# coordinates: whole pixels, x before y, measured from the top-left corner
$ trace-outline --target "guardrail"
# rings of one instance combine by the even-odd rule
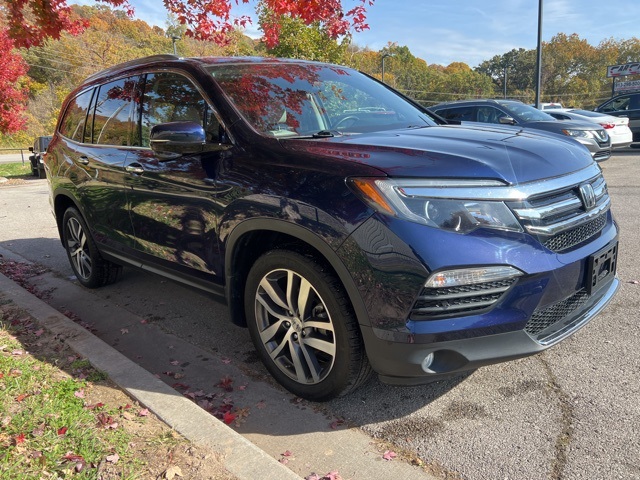
[[[28,146],[24,148],[0,148],[0,156],[3,155],[3,152],[8,152],[19,151],[21,156],[23,166],[25,163],[25,152],[29,152]]]

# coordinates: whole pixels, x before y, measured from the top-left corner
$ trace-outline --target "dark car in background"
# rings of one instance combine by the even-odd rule
[[[509,125],[530,129],[541,130],[570,137],[587,147],[596,161],[603,161],[609,159],[611,155],[611,141],[604,128],[587,121],[568,121],[560,122],[547,113],[518,101],[510,100],[478,99],[447,102],[432,106],[429,110],[450,121],[473,122]]]
[[[629,127],[633,133],[633,142],[640,142],[640,92],[617,95],[611,99],[604,102],[593,110],[615,116],[625,117],[629,117]]]
[[[270,373],[295,395],[321,401],[352,391],[374,371],[385,383],[417,385],[489,364],[538,353],[556,344],[589,322],[613,297],[619,285],[616,275],[618,235],[605,179],[587,150],[569,138],[489,125],[450,126],[380,82],[343,66],[295,60],[246,58],[181,58],[159,55],[122,64],[90,77],[67,97],[45,160],[52,208],[63,244],[78,282],[91,289],[114,281],[123,265],[138,267],[210,292],[228,303],[232,323],[248,327],[257,352]]]
[[[29,151],[33,154],[29,156],[32,173],[34,176],[38,176],[40,178],[45,178],[45,171],[43,159],[44,155],[53,136],[40,136],[35,139],[32,147],[29,147]]]

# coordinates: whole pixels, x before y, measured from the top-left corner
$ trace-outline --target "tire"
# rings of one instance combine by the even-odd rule
[[[116,281],[122,267],[111,262],[104,260],[101,256],[82,216],[76,208],[70,207],[65,212],[63,218],[63,245],[67,253],[69,261],[77,279],[82,285],[88,288],[97,288]]]
[[[45,167],[39,167],[37,170],[37,174],[39,179],[43,179],[46,178],[46,172],[44,168]]]
[[[276,380],[289,391],[298,396],[312,401],[323,401],[346,394],[360,386],[370,375],[371,369],[365,353],[360,331],[349,301],[340,282],[335,275],[314,258],[286,250],[272,250],[258,259],[249,272],[245,290],[245,310],[249,331],[258,354],[265,366]]]

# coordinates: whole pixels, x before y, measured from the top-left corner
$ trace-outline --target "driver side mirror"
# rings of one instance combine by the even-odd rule
[[[206,134],[203,128],[200,124],[193,122],[171,122],[156,125],[151,129],[150,136],[150,146],[153,151],[160,160],[173,160],[185,155],[189,155],[198,154],[206,152],[226,150],[231,145],[215,144],[206,142]]]
[[[501,124],[510,125],[514,125],[517,123],[514,118],[509,116],[507,116],[499,118],[499,123]]]

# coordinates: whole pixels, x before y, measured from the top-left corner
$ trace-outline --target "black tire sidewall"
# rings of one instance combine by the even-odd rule
[[[260,257],[253,266],[248,276],[245,288],[245,312],[251,337],[258,354],[266,368],[275,379],[288,390],[300,397],[316,401],[328,400],[337,396],[349,385],[352,353],[348,333],[346,322],[356,322],[344,303],[345,295],[340,291],[335,291],[336,279],[313,259],[293,251],[281,250],[274,250]],[[285,269],[292,270],[306,279],[316,290],[326,305],[334,328],[336,352],[332,369],[326,378],[314,385],[303,385],[291,379],[279,369],[271,359],[261,341],[255,314],[255,297],[261,279],[270,272],[277,269]]]

